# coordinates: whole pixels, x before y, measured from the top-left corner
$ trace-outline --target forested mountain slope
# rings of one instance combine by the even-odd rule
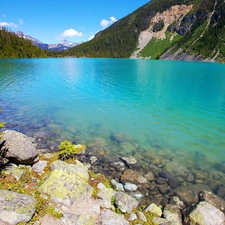
[[[210,59],[220,61],[225,61],[225,25],[225,4],[224,0],[153,0],[112,25],[108,28],[96,34],[95,38],[91,40],[64,52],[64,55],[80,57],[112,57],[119,58],[138,57],[156,59],[184,59],[201,60]]]
[[[32,58],[47,57],[47,53],[39,48],[33,45],[31,41],[18,37],[17,35],[11,32],[7,31],[7,29],[1,27],[0,32],[0,58]]]

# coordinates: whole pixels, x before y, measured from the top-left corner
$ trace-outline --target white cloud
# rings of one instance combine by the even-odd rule
[[[0,22],[0,26],[5,27],[11,27],[16,28],[19,27],[15,24],[11,22],[10,23],[6,22]]]
[[[91,35],[88,40],[92,40],[93,39],[95,35]]]
[[[76,37],[74,36],[78,37],[83,36],[83,33],[81,32],[79,32],[73,29],[69,29],[67,30],[66,30],[62,33],[59,35],[62,37]]]
[[[108,27],[108,26],[117,21],[118,20],[114,17],[112,16],[108,19],[110,20],[103,19],[100,23],[100,25],[104,28]]]
[[[20,19],[19,22],[19,24],[23,25],[22,24],[24,23],[22,19]]]

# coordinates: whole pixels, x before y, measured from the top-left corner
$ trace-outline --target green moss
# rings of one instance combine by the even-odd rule
[[[2,128],[7,124],[5,122],[0,122],[0,128]]]
[[[86,146],[84,145],[76,145],[71,142],[70,142],[66,140],[62,142],[61,141],[59,148],[59,158],[63,160],[66,159],[71,158],[69,157],[74,157],[74,155],[78,154],[82,151],[86,149]]]

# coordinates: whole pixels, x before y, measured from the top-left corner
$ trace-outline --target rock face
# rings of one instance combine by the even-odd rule
[[[93,189],[88,183],[89,176],[87,167],[82,164],[77,165],[75,164],[68,164],[62,161],[56,161],[50,165],[52,170],[49,176],[43,184],[39,187],[39,191],[43,193],[49,194],[51,198],[54,202],[60,203],[68,206],[72,205],[74,202],[79,201],[87,200],[91,197]]]
[[[15,224],[22,222],[28,222],[32,217],[35,211],[36,207],[36,200],[32,197],[28,195],[9,191],[5,190],[0,190],[0,221],[14,225]]]
[[[11,130],[7,130],[2,133],[2,140],[6,141],[4,145],[4,149],[5,147],[8,151],[7,152],[7,157],[10,161],[15,163],[31,165],[37,162],[38,160],[38,156],[36,148],[26,135],[23,134],[19,132]]]
[[[206,202],[200,202],[197,206],[189,215],[186,219],[186,222],[191,225],[225,225],[225,217],[223,213],[218,209]]]

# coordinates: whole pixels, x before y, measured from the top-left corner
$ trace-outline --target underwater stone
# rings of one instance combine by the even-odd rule
[[[134,184],[127,182],[126,182],[124,186],[124,190],[129,192],[136,191],[138,188],[138,186]]]

